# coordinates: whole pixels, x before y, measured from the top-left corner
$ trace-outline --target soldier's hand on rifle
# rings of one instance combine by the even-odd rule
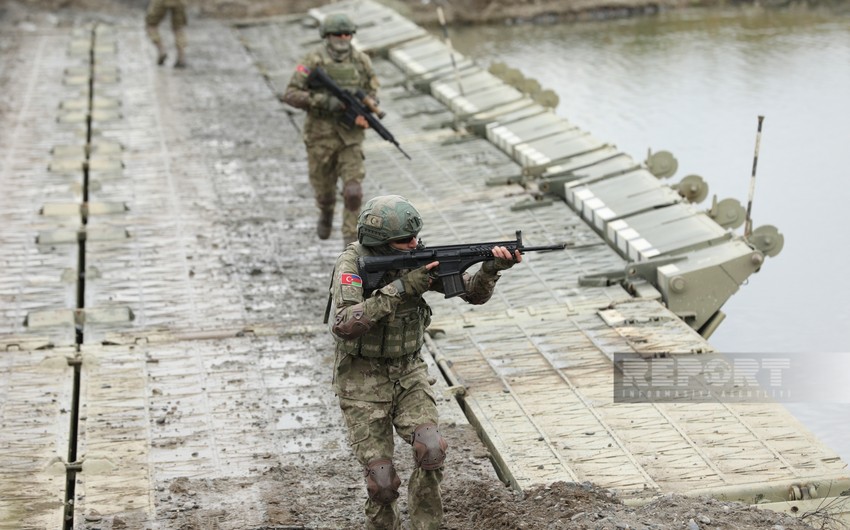
[[[310,103],[312,107],[319,108],[331,112],[343,111],[344,107],[343,103],[335,96],[319,92],[315,93],[312,93],[310,97]]]
[[[399,280],[403,286],[403,292],[408,295],[417,296],[422,294],[427,291],[431,284],[432,278],[429,272],[440,264],[437,260],[424,266],[411,271],[402,276]]]
[[[361,115],[357,115],[354,123],[358,126],[364,129],[368,129],[369,128],[369,124],[365,117]]]
[[[380,119],[384,118],[386,114],[379,108],[377,99],[367,95],[364,95],[362,101],[365,106],[374,114]]]
[[[513,265],[522,261],[522,256],[518,249],[513,256],[507,248],[503,246],[497,246],[492,249],[492,253],[495,258],[492,262],[486,262],[483,266],[487,272],[493,273],[511,268]]]

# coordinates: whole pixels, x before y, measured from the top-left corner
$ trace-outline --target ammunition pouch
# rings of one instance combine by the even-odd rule
[[[345,115],[344,110],[330,111],[325,109],[317,108],[310,108],[308,113],[311,117],[320,119],[329,120],[341,121]]]

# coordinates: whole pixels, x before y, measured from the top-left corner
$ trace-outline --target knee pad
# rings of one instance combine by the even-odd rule
[[[363,472],[367,482],[367,491],[370,500],[382,505],[388,505],[395,501],[399,496],[399,490],[401,482],[390,459],[380,459],[370,461]]]
[[[353,180],[345,183],[343,189],[344,207],[350,211],[359,212],[362,202],[362,188],[361,183]]]
[[[436,424],[422,424],[417,427],[412,436],[412,442],[416,464],[424,470],[434,470],[442,467],[446,455],[447,443],[438,430]]]

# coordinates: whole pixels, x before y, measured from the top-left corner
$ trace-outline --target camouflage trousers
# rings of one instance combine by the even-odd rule
[[[438,413],[427,377],[427,365],[417,358],[413,373],[408,372],[399,378],[393,377],[393,371],[407,362],[361,358],[365,363],[386,363],[389,387],[377,389],[373,395],[383,397],[389,392],[392,396],[392,401],[376,402],[340,397],[340,405],[349,431],[349,442],[360,463],[365,467],[368,462],[378,459],[392,459],[394,451],[394,428],[400,437],[409,441],[417,426],[428,423],[438,424]],[[443,511],[440,487],[443,476],[442,469],[424,470],[417,466],[408,479],[408,508],[411,530],[438,530],[443,518]],[[367,499],[365,509],[368,530],[399,530],[401,526],[397,500],[389,505],[382,505]],[[411,460],[414,451],[411,447]]]
[[[362,201],[362,183],[365,177],[365,167],[361,144],[345,145],[342,141],[324,138],[320,141],[307,143],[309,180],[314,191],[317,207],[323,212],[333,213],[338,195],[337,181],[342,180],[343,206],[341,231],[344,240],[353,241],[357,239],[357,222]]]
[[[171,25],[175,40],[175,45],[180,52],[186,48],[187,42],[186,34],[184,29],[187,25],[187,19],[186,10],[182,0],[151,0],[146,12],[145,21],[147,33],[150,39],[158,48],[162,53],[162,39],[159,32],[158,27],[169,11],[171,12]]]
[[[148,6],[146,13],[145,22],[147,26],[158,26],[170,10],[171,14],[171,20],[172,28],[175,32],[187,25],[187,18],[185,6],[182,1],[168,0],[151,0]]]

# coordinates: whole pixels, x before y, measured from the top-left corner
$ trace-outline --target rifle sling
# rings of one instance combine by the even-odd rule
[[[331,310],[333,299],[333,293],[332,288],[335,275],[335,268],[332,274],[331,279],[329,285],[329,289],[328,298],[324,315],[323,323],[326,324],[329,322],[329,317]]]

